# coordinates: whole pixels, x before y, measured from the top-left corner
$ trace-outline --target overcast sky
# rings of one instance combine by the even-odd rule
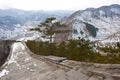
[[[96,8],[104,5],[119,4],[120,4],[120,0],[0,0],[0,8],[3,9],[10,8],[14,8],[26,10],[78,10],[85,9],[91,7],[92,7]]]

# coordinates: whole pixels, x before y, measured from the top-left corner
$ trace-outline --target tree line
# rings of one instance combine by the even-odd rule
[[[61,44],[50,43],[48,42],[44,42],[28,41],[26,43],[27,45],[32,52],[38,55],[42,55],[46,56],[53,55],[53,56],[66,57],[67,59],[79,61],[86,62],[102,63],[109,63],[116,64],[120,64],[120,53],[111,53],[106,55],[102,55],[99,53],[93,50],[93,44],[88,41],[87,41],[83,39],[78,39],[80,40],[70,40],[66,42],[62,42]],[[51,46],[52,44],[52,48]]]

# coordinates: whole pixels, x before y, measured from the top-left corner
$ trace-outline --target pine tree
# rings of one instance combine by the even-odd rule
[[[60,28],[64,27],[68,27],[64,24],[62,24],[55,19],[57,18],[52,17],[48,18],[43,22],[41,22],[38,26],[38,28],[30,29],[31,31],[35,30],[33,31],[37,31],[43,34],[42,35],[41,37],[46,38],[44,39],[48,39],[50,44],[49,43],[50,47],[49,45],[51,56],[53,54],[54,50],[52,45],[55,43],[53,43],[54,35],[57,33],[66,33],[71,31],[69,30],[61,30]]]
[[[49,39],[50,44],[51,43],[54,41],[52,41],[54,37],[53,35],[57,33],[64,33],[62,32],[66,33],[71,31],[69,30],[61,30],[58,28],[63,27],[68,27],[64,24],[59,23],[61,22],[56,21],[56,18],[52,17],[48,18],[43,22],[38,25],[38,28],[31,29],[29,30],[34,30],[42,33],[43,35],[41,37]]]

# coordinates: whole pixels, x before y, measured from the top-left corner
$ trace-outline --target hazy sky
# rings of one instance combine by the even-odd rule
[[[120,0],[0,0],[0,8],[4,9],[9,8],[14,8],[28,10],[77,10],[84,9],[90,7],[96,7],[94,8],[99,7],[104,5],[119,4],[120,4]]]

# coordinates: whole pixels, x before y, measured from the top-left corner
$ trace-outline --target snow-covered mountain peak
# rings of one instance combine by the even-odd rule
[[[113,5],[107,6],[103,6],[99,8],[89,8],[85,10],[80,10],[71,15],[65,22],[69,25],[69,28],[70,26],[73,30],[72,35],[71,33],[72,38],[77,39],[79,37],[85,38],[93,41],[94,39],[94,41],[97,40],[103,40],[107,39],[110,35],[115,34],[118,32],[119,32],[120,28],[120,5],[115,4]],[[114,41],[114,39],[115,39],[115,40],[120,41],[116,39],[120,34],[117,34],[117,35],[113,37],[113,36],[110,37],[114,38],[112,41]]]

